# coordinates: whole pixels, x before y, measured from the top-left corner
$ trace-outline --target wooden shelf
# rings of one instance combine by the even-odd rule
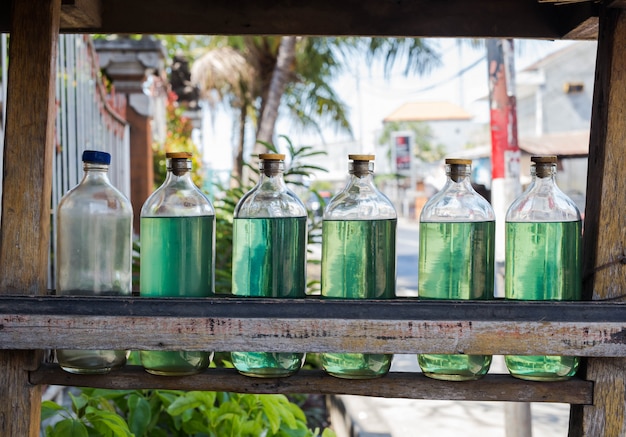
[[[290,352],[451,353],[477,354],[568,355],[598,357],[626,357],[626,305],[621,303],[576,302],[428,301],[407,298],[382,301],[325,300],[318,298],[291,300],[215,298],[196,299],[48,297],[0,297],[0,349],[98,349],[256,351]]]
[[[550,39],[569,38],[593,39],[597,37],[598,9],[594,1],[558,5],[558,0],[543,2],[523,0],[449,0],[442,2],[415,0],[408,2],[381,2],[377,0],[319,0],[314,3],[270,0],[179,0],[175,2],[168,0],[109,0],[102,2],[95,0],[63,0],[60,21],[61,31],[71,33],[223,34],[230,35],[245,35],[256,34],[271,35],[290,34],[301,35],[400,36],[449,37],[506,37]],[[10,0],[0,0],[0,31],[10,31],[11,4]]]
[[[167,377],[151,375],[138,366],[129,366],[106,375],[76,375],[65,372],[55,365],[46,365],[30,373],[30,383],[35,384],[46,384],[72,386],[83,386],[112,389],[165,389],[223,391],[249,393],[277,393],[344,394],[396,398],[493,401],[556,402],[575,404],[591,404],[593,399],[593,383],[576,378],[561,382],[532,382],[519,380],[508,375],[490,374],[477,381],[452,382],[430,379],[420,373],[402,372],[393,372],[382,378],[370,380],[346,380],[328,376],[322,371],[302,370],[295,375],[285,378],[253,378],[242,376],[232,369],[211,369],[199,374],[181,377]]]

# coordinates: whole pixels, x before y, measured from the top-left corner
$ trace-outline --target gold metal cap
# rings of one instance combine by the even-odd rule
[[[546,156],[531,156],[531,161],[535,163],[556,163],[557,161],[557,157],[553,155],[550,155]]]
[[[349,154],[348,157],[350,160],[357,161],[372,161],[375,159],[375,155],[369,154]]]
[[[472,160],[466,159],[458,159],[448,158],[450,159],[445,159],[445,164],[454,165],[470,165],[472,164]]]
[[[166,154],[166,158],[173,159],[189,159],[192,157],[192,153],[186,152],[167,152]]]
[[[282,154],[270,153],[261,153],[263,154],[259,154],[259,159],[264,160],[274,161],[277,160],[284,160],[286,155]]]

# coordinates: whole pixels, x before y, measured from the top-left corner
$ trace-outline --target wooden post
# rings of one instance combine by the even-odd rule
[[[12,5],[11,32],[10,43],[3,179],[2,224],[0,231],[0,290],[14,294],[37,294],[46,289],[50,231],[50,212],[52,161],[55,116],[54,91],[56,68],[56,51],[59,28],[61,0],[14,0]],[[40,354],[33,351],[1,351],[0,356],[0,436],[26,436],[35,437],[39,435],[41,388],[30,384],[27,372],[38,367]]]
[[[584,232],[583,288],[586,299],[623,299],[626,288],[626,267],[624,260],[626,249],[626,215],[622,211],[626,196],[626,88],[626,14],[623,9],[611,8],[601,5],[593,109],[591,126],[587,198]],[[594,382],[594,405],[573,407],[570,426],[570,436],[626,436],[626,358],[592,358],[586,362],[586,378]]]

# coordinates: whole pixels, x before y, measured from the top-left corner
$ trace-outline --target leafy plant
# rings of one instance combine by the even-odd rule
[[[244,181],[240,180],[228,187],[221,187],[222,194],[214,203],[216,211],[216,231],[215,286],[216,294],[229,294],[231,290],[232,264],[232,232],[234,212],[237,203],[245,193],[254,187],[258,179],[259,171],[254,164],[247,162],[246,166],[250,171],[251,177]],[[307,181],[313,171],[328,171],[323,168],[309,163],[310,158],[325,154],[325,151],[317,151],[309,146],[296,147],[287,136],[279,136],[286,142],[286,160],[289,164],[285,170],[284,177],[286,183],[299,190],[301,199],[312,194],[323,200],[316,191],[307,188]],[[321,222],[313,218],[309,211],[310,220],[308,220],[308,234],[309,243],[314,242],[321,232]],[[318,281],[313,280],[307,284],[309,294],[315,293],[318,288]],[[269,143],[263,143],[271,152],[278,153],[277,147]]]
[[[70,394],[72,402],[71,408],[66,408],[50,401],[42,402],[42,419],[59,418],[57,422],[45,428],[45,437],[90,437],[94,436],[113,437],[175,437],[179,436],[206,437],[239,436],[243,437],[272,436],[285,437],[314,436],[331,437],[335,435],[329,428],[322,431],[308,429],[303,411],[283,395],[262,395],[216,392],[157,390],[128,390],[124,391],[83,388],[78,396]]]
[[[45,429],[45,437],[144,437],[192,436],[196,437],[249,436],[314,436],[331,437],[335,434],[329,428],[322,431],[317,428],[312,430],[307,427],[307,421],[325,426],[325,412],[320,406],[320,399],[306,395],[262,395],[214,392],[158,390],[110,390],[82,388],[75,395],[70,392],[71,406],[65,407],[50,401],[42,402],[42,421],[52,421]],[[230,293],[232,268],[232,226],[235,206],[244,193],[253,187],[258,176],[258,170],[248,163],[252,177],[244,183],[228,188],[222,187],[222,195],[215,201],[216,217],[216,292],[221,293]],[[284,173],[286,181],[305,195],[316,192],[306,188],[306,182],[312,171],[326,171],[319,167],[309,164],[307,160],[324,152],[315,151],[310,147],[295,147],[288,137],[282,137],[286,142],[288,168]],[[217,353],[213,362],[222,367],[233,367],[228,361],[229,353]],[[319,220],[309,220],[309,240],[313,239],[322,224]],[[134,275],[138,277],[140,247],[137,240],[134,244]],[[307,367],[320,367],[316,362],[316,354],[307,354]],[[317,281],[309,281],[309,292],[315,291]],[[129,364],[139,364],[134,353],[130,355]],[[270,151],[277,152],[277,148],[271,144],[265,144]],[[161,159],[157,153],[155,160]]]

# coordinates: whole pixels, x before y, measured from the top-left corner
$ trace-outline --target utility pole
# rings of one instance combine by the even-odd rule
[[[490,122],[492,145],[492,187],[491,200],[496,216],[496,245],[495,249],[496,275],[496,296],[504,297],[505,227],[505,215],[510,204],[521,193],[520,176],[520,151],[517,138],[517,125],[513,39],[487,39],[487,50],[489,81]],[[508,403],[505,407],[505,428],[507,437],[532,437],[532,426],[529,403]]]

